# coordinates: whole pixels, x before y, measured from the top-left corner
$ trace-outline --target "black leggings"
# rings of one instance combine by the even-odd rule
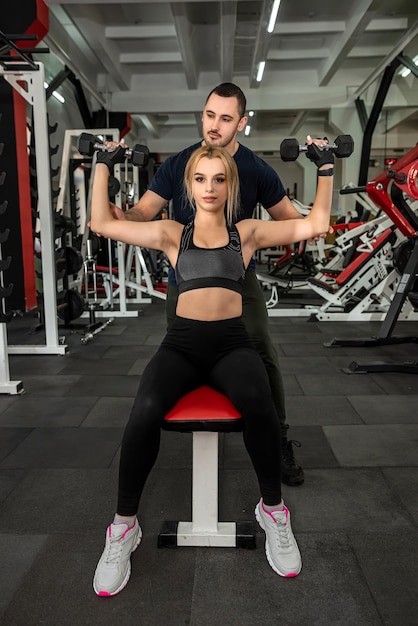
[[[119,472],[118,515],[135,516],[146,480],[156,460],[159,451],[161,427],[164,417],[182,396],[201,385],[206,384],[226,395],[242,415],[244,422],[244,442],[256,472],[262,497],[267,505],[275,505],[281,501],[281,443],[280,424],[272,398],[268,377],[264,364],[249,340],[241,318],[209,322],[199,321],[176,317],[160,347],[143,372],[136,398],[123,436]]]
[[[272,340],[269,327],[269,319],[264,295],[255,272],[247,269],[243,285],[243,308],[242,319],[248,334],[256,350],[260,355],[267,370],[274,402],[281,424],[281,436],[287,439],[287,431],[289,427],[286,416],[285,393],[282,374],[280,369],[277,352]],[[175,285],[169,284],[167,294],[166,307],[168,328],[175,318],[178,294],[178,290]]]

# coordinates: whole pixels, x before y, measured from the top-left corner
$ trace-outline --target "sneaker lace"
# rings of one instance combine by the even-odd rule
[[[110,539],[107,545],[107,549],[106,554],[104,559],[106,564],[117,564],[120,559],[122,551],[122,544],[121,537],[117,537],[115,538],[110,538]]]
[[[277,537],[280,548],[291,548],[291,537],[290,530],[289,526],[287,522],[288,513],[286,510],[285,515],[285,521],[282,521],[281,516],[273,514],[274,519],[276,523],[274,527],[275,529],[275,533]]]
[[[285,465],[290,466],[297,467],[297,464],[295,458],[293,449],[293,445],[300,448],[302,444],[296,440],[289,440],[284,442],[283,441],[282,452],[282,461]]]

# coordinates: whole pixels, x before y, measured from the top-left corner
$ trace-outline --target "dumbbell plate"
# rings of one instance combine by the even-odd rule
[[[281,159],[286,162],[291,161],[296,161],[299,155],[299,144],[297,139],[284,139],[281,143],[280,147],[280,151]]]
[[[341,158],[347,158],[353,153],[354,149],[354,141],[351,135],[341,135],[336,138],[335,143],[337,147],[335,151],[336,157]]]
[[[131,159],[133,165],[137,166],[141,166],[145,167],[148,163],[149,157],[149,150],[146,145],[136,144],[132,151]]]
[[[95,144],[97,140],[95,136],[91,134],[82,132],[78,139],[78,149],[81,154],[87,156],[93,156],[95,149]]]
[[[119,193],[120,189],[120,184],[119,180],[115,177],[110,175],[108,181],[108,193],[109,199],[115,198],[115,196]]]
[[[299,143],[297,139],[284,139],[280,145],[280,154],[282,161],[296,161],[299,155]]]

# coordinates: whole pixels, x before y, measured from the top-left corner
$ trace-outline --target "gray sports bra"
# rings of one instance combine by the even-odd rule
[[[180,294],[186,291],[200,288],[213,287],[222,287],[242,294],[242,285],[245,275],[245,268],[242,254],[241,243],[238,231],[235,225],[228,227],[229,241],[226,246],[212,249],[200,248],[193,244],[194,220],[185,226],[181,237],[178,259],[175,270],[176,274],[176,279]]]

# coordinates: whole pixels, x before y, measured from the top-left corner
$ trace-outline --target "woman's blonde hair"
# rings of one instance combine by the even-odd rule
[[[235,161],[228,151],[220,147],[215,147],[203,146],[194,151],[190,156],[185,168],[184,181],[184,185],[187,198],[191,205],[195,205],[192,193],[192,186],[197,165],[200,160],[205,157],[210,159],[215,158],[219,158],[222,162],[225,168],[226,181],[228,190],[226,208],[226,217],[228,224],[232,224],[234,218],[238,211],[240,199],[239,198],[239,179],[238,170]]]

